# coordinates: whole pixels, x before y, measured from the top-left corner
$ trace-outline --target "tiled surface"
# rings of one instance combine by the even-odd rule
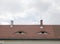
[[[12,27],[11,27],[8,25],[0,25],[0,39],[59,39],[60,37],[60,25],[43,25],[43,28],[40,28],[40,25],[15,25]],[[43,32],[47,32],[47,34],[46,34]],[[21,32],[22,30],[23,32],[24,33]],[[43,31],[42,33],[40,32]],[[18,33],[15,32],[20,32]]]

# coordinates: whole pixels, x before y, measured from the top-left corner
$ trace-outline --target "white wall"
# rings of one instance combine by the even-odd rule
[[[0,43],[5,44],[60,44],[60,41],[55,41],[49,40],[51,41],[47,40],[46,41],[44,40],[40,41],[42,40],[14,40],[16,41],[12,40],[6,40],[4,41],[0,41]]]

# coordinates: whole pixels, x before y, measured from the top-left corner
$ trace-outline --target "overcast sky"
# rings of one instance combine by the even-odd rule
[[[39,24],[41,19],[43,19],[45,25],[46,24],[51,24],[55,25],[56,24],[60,25],[60,0],[0,0],[0,23],[1,25],[5,25],[10,24],[10,20],[14,20],[14,24]]]

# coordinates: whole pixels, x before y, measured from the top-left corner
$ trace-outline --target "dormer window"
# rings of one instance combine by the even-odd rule
[[[14,33],[18,34],[25,34],[25,32],[23,31],[18,31]]]
[[[47,34],[49,33],[45,31],[42,31],[38,32],[38,34]]]

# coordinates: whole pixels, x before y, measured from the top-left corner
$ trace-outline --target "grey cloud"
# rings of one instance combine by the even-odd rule
[[[16,0],[11,1],[13,0],[9,1],[11,0],[7,1],[9,0],[3,1],[5,0],[1,1],[0,2],[1,2],[0,5],[0,11],[9,12],[14,13],[23,11],[24,9],[21,4],[15,1]]]
[[[50,19],[49,17],[48,22],[51,24],[56,24],[60,25],[60,19],[59,21],[60,17],[60,10],[54,9],[50,11],[50,17],[49,15]]]
[[[29,6],[29,7],[34,8],[39,11],[43,13],[44,12],[48,10],[48,9],[51,5],[51,3],[46,2],[48,3],[44,3],[39,0],[34,0],[34,3],[31,3]]]
[[[47,1],[49,2],[42,2],[42,0],[28,0],[30,1],[26,0],[0,0],[0,15],[4,15],[5,17],[6,13],[8,13],[8,17],[9,16],[11,12],[12,15],[10,17],[13,16],[14,20],[16,24],[21,23],[21,24],[26,23],[31,23],[36,22],[38,24],[41,22],[38,20],[43,19],[44,20],[44,24],[60,24],[59,21],[60,23],[59,17],[60,19],[59,15],[60,17],[60,11],[59,13],[60,10],[55,8],[57,7],[57,5],[59,6],[60,5],[59,1],[60,2],[59,0],[52,0],[52,2]],[[26,17],[22,17],[22,19],[20,16],[16,17],[15,15],[19,15],[17,14],[20,13],[24,13],[25,12],[27,16]],[[9,18],[7,19],[3,19],[1,20],[0,18],[1,23],[3,21],[9,22]],[[52,6],[52,5],[53,3],[58,4],[54,6]],[[26,1],[28,2],[23,2],[22,4],[22,1]],[[22,14],[19,14],[20,15]],[[6,17],[7,17],[7,16],[6,15]]]

